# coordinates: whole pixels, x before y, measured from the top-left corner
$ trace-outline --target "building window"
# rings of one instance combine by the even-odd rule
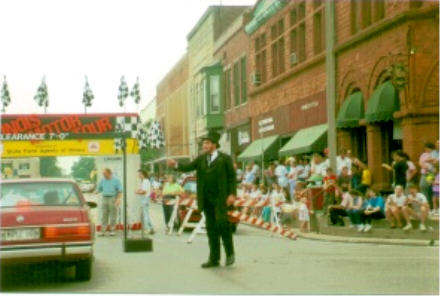
[[[324,50],[325,46],[325,30],[324,13],[323,9],[321,9],[315,13],[313,18],[314,22],[313,24],[314,26],[314,51],[315,55],[320,53]]]
[[[220,113],[220,76],[218,75],[212,75],[209,77],[210,97],[210,113]]]
[[[239,68],[239,64],[237,61],[233,66],[233,76],[234,94],[234,106],[238,106],[240,103],[240,87]]]
[[[242,57],[240,61],[241,71],[241,102],[242,104],[246,102],[247,102],[247,82],[246,78],[247,76],[246,61],[246,57]]]
[[[419,0],[410,0],[410,8],[415,9],[422,7],[423,3],[423,1]]]
[[[264,33],[262,34],[256,38],[255,43],[255,54],[256,70],[256,74],[259,74],[260,78],[260,82],[263,83],[266,81],[266,36]]]
[[[361,29],[366,28],[370,26],[375,22],[379,21],[385,17],[385,1],[365,0],[361,1],[355,0],[351,0],[351,33],[353,34],[357,33]]]
[[[354,34],[358,32],[360,28],[359,24],[360,16],[360,2],[357,0],[352,0],[350,1],[351,9],[351,33]]]
[[[362,6],[362,28],[365,28],[371,25],[372,24],[371,19],[371,4],[372,6],[371,0],[364,0],[360,2]]]
[[[384,18],[385,14],[385,1],[373,1],[374,9],[374,21],[376,22]]]
[[[285,54],[284,45],[285,47],[283,35],[284,31],[284,20],[282,19],[275,24],[271,27],[272,41],[272,77],[275,77],[280,74],[284,72],[285,67],[284,62],[285,64]]]
[[[302,1],[298,6],[298,20],[300,21],[305,19],[306,10],[305,9],[305,1]]]
[[[305,60],[305,56],[306,36],[305,27],[305,23],[302,23],[299,27],[299,43],[298,41],[299,46],[298,51],[298,57],[300,62]]]
[[[295,66],[296,64],[305,60],[306,56],[305,48],[306,44],[305,19],[305,1],[302,1],[294,7],[292,9],[290,12],[290,25],[291,25],[289,37],[290,39],[289,46],[290,44],[290,65]]]
[[[225,105],[225,110],[227,110],[231,108],[231,70],[229,69],[224,72],[224,78],[225,94],[224,96],[225,100],[224,107]]]

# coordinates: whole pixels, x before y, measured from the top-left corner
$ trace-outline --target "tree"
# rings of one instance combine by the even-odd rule
[[[95,158],[91,157],[80,157],[79,160],[74,163],[71,169],[71,175],[76,179],[85,179],[89,180],[91,172],[95,169]]]
[[[57,158],[55,157],[40,157],[40,176],[43,177],[58,177],[62,176],[62,170],[61,168],[57,166]]]

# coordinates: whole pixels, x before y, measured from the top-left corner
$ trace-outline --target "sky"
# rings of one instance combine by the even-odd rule
[[[5,114],[16,114],[43,113],[43,109],[32,99],[43,77],[45,75],[49,93],[49,102],[48,113],[83,113],[82,96],[86,74],[95,97],[92,107],[88,108],[89,113],[114,112],[134,112],[139,111],[130,96],[126,108],[119,107],[117,99],[118,89],[121,76],[125,75],[129,88],[133,86],[138,75],[140,80],[141,99],[139,110],[155,97],[155,87],[186,51],[186,36],[201,17],[209,5],[253,5],[257,0],[62,0],[0,0],[0,77],[6,76],[11,97],[11,103]]]

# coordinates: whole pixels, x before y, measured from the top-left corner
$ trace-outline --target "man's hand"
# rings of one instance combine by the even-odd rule
[[[177,162],[173,159],[167,159],[167,166],[171,168],[174,168],[176,166]]]
[[[236,197],[232,194],[228,196],[227,201],[227,206],[233,205],[236,199]]]

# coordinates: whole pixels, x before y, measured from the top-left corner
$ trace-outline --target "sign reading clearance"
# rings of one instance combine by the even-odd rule
[[[138,114],[85,114],[33,115],[3,115],[1,122],[0,145],[0,154],[2,158],[15,157],[48,156],[99,155],[111,155],[116,153],[114,146],[114,138],[117,122],[129,123],[128,126],[135,126],[138,119]],[[137,141],[133,139],[128,139],[127,153],[138,153]]]
[[[106,134],[115,132],[116,120],[117,117],[137,117],[137,114],[93,114],[87,115],[68,114],[64,115],[3,115],[2,118],[0,140],[9,140],[13,141],[18,140],[52,140],[57,139],[61,140],[75,138],[97,138],[95,137],[105,138]]]

